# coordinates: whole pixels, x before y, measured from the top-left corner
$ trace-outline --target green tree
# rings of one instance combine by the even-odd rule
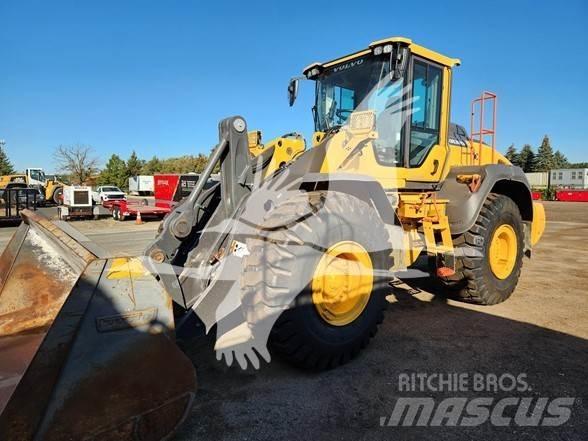
[[[148,175],[152,175],[156,173],[160,173],[162,170],[162,161],[154,155],[149,161],[145,162],[141,170],[141,174]]]
[[[518,162],[519,162],[518,166],[522,168],[524,172],[531,172],[535,171],[535,155],[532,148],[529,144],[525,144],[518,155]]]
[[[545,135],[540,146],[538,150],[536,162],[536,171],[548,171],[554,168],[554,156],[552,148],[550,144],[549,136]]]
[[[505,154],[505,158],[507,159],[514,165],[520,166],[519,161],[519,156],[515,147],[512,143],[508,148]]]
[[[0,175],[4,175],[13,174],[14,172],[14,168],[7,155],[4,149],[3,148],[3,144],[4,143],[0,144]]]
[[[565,155],[563,154],[558,150],[554,153],[553,158],[553,168],[559,169],[562,168],[568,168],[570,165]]]
[[[97,185],[114,185],[120,187],[127,187],[128,183],[127,168],[126,162],[117,155],[113,154],[109,159],[105,167],[101,172],[97,180]]]
[[[200,154],[196,156],[188,155],[178,157],[168,158],[162,161],[162,172],[167,173],[198,173],[203,170],[208,160],[206,156]]]
[[[127,173],[127,182],[129,177],[136,176],[140,175],[144,165],[145,161],[138,158],[135,151],[133,150],[129,158],[126,163]]]

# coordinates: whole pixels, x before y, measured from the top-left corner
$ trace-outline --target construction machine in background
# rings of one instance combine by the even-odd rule
[[[46,201],[50,201],[58,205],[62,202],[64,184],[58,180],[53,178],[47,177],[42,168],[27,168],[24,173],[0,176],[0,189],[5,187],[8,183],[17,182],[24,183],[32,187],[38,187],[43,193]]]
[[[202,322],[207,331],[216,330],[216,357],[256,367],[273,353],[298,366],[315,369],[333,368],[352,359],[365,348],[381,323],[393,274],[406,274],[422,255],[428,259],[430,273],[451,297],[480,304],[496,304],[508,298],[517,286],[524,255],[530,256],[546,225],[542,205],[533,202],[525,174],[494,150],[495,127],[483,115],[469,136],[463,128],[451,123],[449,114],[453,69],[459,62],[401,37],[372,42],[367,48],[326,63],[315,63],[304,70],[304,77],[316,83],[313,147],[281,161],[279,148],[305,145],[297,136],[262,148],[258,135],[248,132],[245,120],[237,115],[219,123],[219,143],[190,195],[170,212],[142,258],[110,257],[68,225],[53,223],[28,211],[0,261],[0,439],[163,439],[182,421],[190,407],[196,387],[194,367],[173,341]],[[474,102],[482,112],[495,96],[487,92]],[[290,104],[296,100],[297,78],[289,83]],[[220,182],[206,186],[209,176],[220,167]]]

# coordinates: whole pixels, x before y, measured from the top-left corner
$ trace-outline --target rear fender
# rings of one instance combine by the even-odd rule
[[[474,224],[489,193],[493,192],[509,196],[519,207],[523,221],[531,222],[533,218],[532,199],[530,187],[524,173],[519,167],[497,164],[495,165],[453,167],[443,183],[441,189],[438,193],[439,198],[448,199],[447,213],[452,234],[462,234],[469,230]],[[472,192],[468,186],[457,181],[457,175],[477,175],[481,176],[481,183],[478,189]]]

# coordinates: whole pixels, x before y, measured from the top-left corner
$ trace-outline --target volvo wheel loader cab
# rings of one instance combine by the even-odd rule
[[[486,92],[474,102],[472,113],[472,137],[461,127],[450,122],[452,71],[461,61],[429,50],[405,38],[392,38],[371,43],[367,49],[326,63],[313,63],[304,70],[305,77],[316,82],[316,94],[313,112],[315,122],[314,145],[319,146],[327,137],[332,145],[320,171],[331,179],[333,174],[342,172],[368,176],[380,184],[381,190],[392,203],[404,233],[404,250],[395,267],[412,265],[424,249],[434,260],[434,274],[461,299],[488,304],[501,302],[511,294],[517,283],[524,253],[530,253],[532,244],[537,241],[544,227],[543,206],[532,202],[530,188],[523,172],[495,150],[496,95]],[[289,91],[296,91],[297,87],[290,84]]]

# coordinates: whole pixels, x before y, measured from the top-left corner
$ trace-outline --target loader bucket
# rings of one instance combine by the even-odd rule
[[[111,258],[101,254],[87,239],[71,228],[64,230],[38,214],[24,210],[22,223],[0,258],[0,440],[82,440],[106,440],[117,439],[140,440],[160,440],[171,434],[188,412],[196,389],[194,366],[175,343],[172,303],[170,296],[137,258]]]

